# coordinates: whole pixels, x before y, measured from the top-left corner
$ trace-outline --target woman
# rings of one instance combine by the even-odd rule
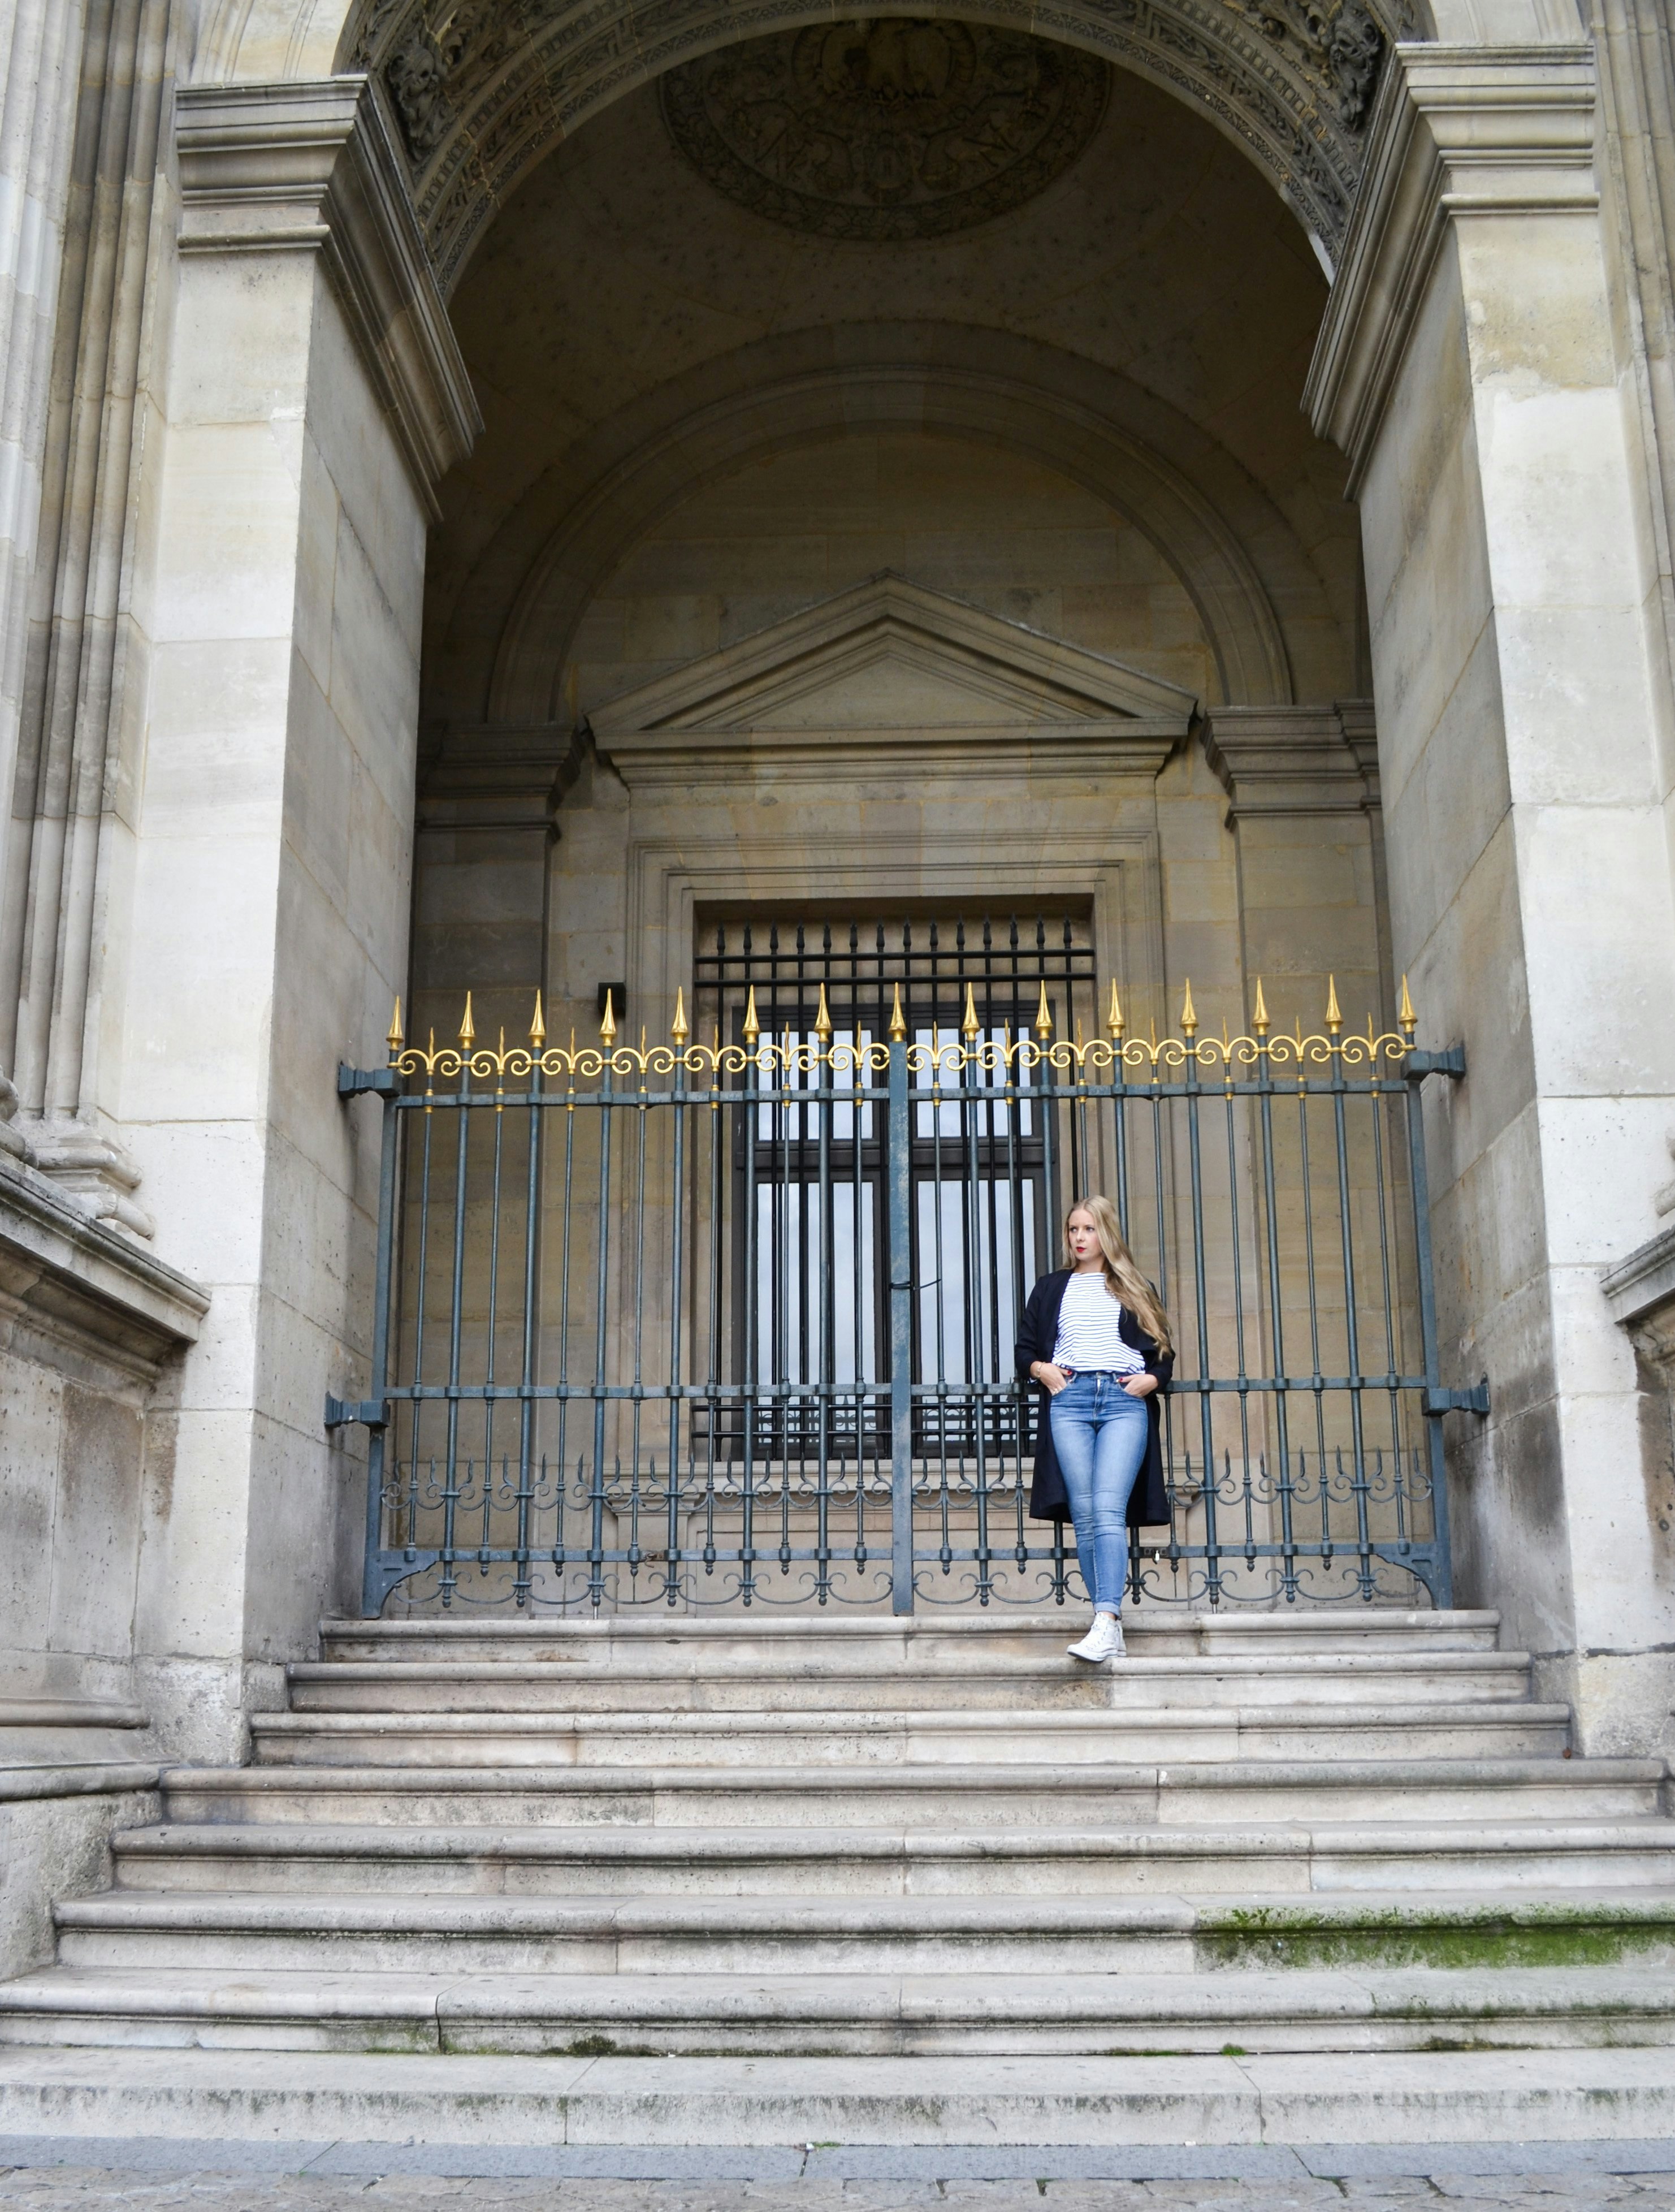
[[[1094,1195],[1072,1206],[1065,1223],[1065,1267],[1038,1279],[1025,1308],[1016,1349],[1018,1373],[1035,1384],[1047,1418],[1037,1418],[1037,1458],[1029,1507],[1034,1518],[1073,1521],[1080,1571],[1095,1613],[1090,1631],[1068,1650],[1076,1659],[1095,1663],[1122,1655],[1121,1601],[1127,1563],[1127,1526],[1165,1523],[1169,1517],[1162,1472],[1160,1398],[1175,1364],[1167,1315],[1132,1258],[1109,1200]]]

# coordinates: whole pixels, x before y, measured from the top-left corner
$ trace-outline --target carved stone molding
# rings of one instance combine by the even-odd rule
[[[434,733],[422,750],[418,780],[417,823],[419,830],[526,830],[556,837],[556,811],[575,774],[581,740],[577,732],[556,724],[454,723]]]
[[[1350,495],[1357,490],[1448,224],[1472,219],[1592,215],[1599,204],[1593,172],[1595,66],[1592,47],[1585,45],[1496,47],[1403,45],[1385,76],[1374,116],[1367,173],[1305,388],[1304,404],[1316,434],[1333,439],[1351,459]]]
[[[416,204],[444,285],[451,285],[495,211],[560,139],[624,91],[733,42],[817,20],[804,0],[756,0],[742,9],[717,0],[366,0],[344,33],[343,63],[377,76],[398,116],[413,173]],[[1332,258],[1343,239],[1362,173],[1362,135],[1389,36],[1415,32],[1411,0],[987,0],[981,18],[993,26],[1056,40],[1139,72],[1197,109],[1251,156]]]
[[[85,1360],[91,1358],[151,1382],[162,1359],[196,1339],[210,1304],[202,1287],[100,1222],[94,1221],[56,1185],[17,1161],[0,1158],[0,1310],[15,1341],[17,1328]]]
[[[1023,762],[1032,780],[1137,777],[1150,784],[1191,727],[1197,702],[1180,688],[887,572],[596,708],[590,718],[593,741],[632,793],[657,787],[748,783],[764,772],[784,782],[910,778],[917,792],[943,781],[967,791],[984,780],[986,755],[1012,770]]]
[[[471,449],[482,422],[412,204],[404,170],[366,77],[343,76],[319,82],[190,87],[178,94],[176,125],[184,204],[179,249],[188,254],[319,251],[365,364],[394,424],[417,489],[434,520],[434,483]]]
[[[1648,1510],[1665,1549],[1675,1528],[1675,1226],[1663,1231],[1601,1276],[1601,1286],[1614,1320],[1625,1330],[1635,1350],[1639,1400],[1638,1416],[1642,1475]]]
[[[1229,793],[1228,822],[1257,817],[1365,813],[1378,807],[1376,744],[1369,702],[1350,702],[1314,706],[1215,708],[1204,727],[1206,757]]]

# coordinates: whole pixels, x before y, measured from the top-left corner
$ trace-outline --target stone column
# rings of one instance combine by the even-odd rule
[[[30,580],[39,517],[54,325],[76,112],[83,11],[70,0],[13,0],[0,14],[0,50],[5,74],[0,93],[0,790],[9,788],[23,688]]]
[[[1362,520],[1395,964],[1411,972],[1424,1044],[1465,1043],[1469,1074],[1458,1088],[1428,1083],[1425,1107],[1446,1368],[1453,1380],[1489,1373],[1495,1411],[1486,1425],[1453,1427],[1452,1495],[1460,1596],[1502,1608],[1508,1639],[1535,1652],[1541,1691],[1572,1698],[1587,1750],[1650,1745],[1666,1731],[1675,1678],[1675,1588],[1658,1569],[1641,1468],[1634,1352],[1605,1304],[1599,1273],[1645,1237],[1675,1085],[1675,928],[1660,735],[1660,618],[1626,365],[1612,338],[1611,240],[1596,189],[1594,54],[1588,45],[1457,46],[1400,46],[1387,72],[1370,137],[1368,173],[1308,386],[1314,423],[1349,453]]]
[[[1229,794],[1228,822],[1236,840],[1241,963],[1248,999],[1260,976],[1271,1016],[1283,1028],[1300,1015],[1306,1029],[1318,1029],[1333,976],[1345,1018],[1356,1026],[1369,1013],[1382,1025],[1388,1009],[1388,966],[1381,928],[1381,882],[1376,772],[1369,704],[1356,701],[1338,705],[1216,708],[1205,726],[1206,755]]]
[[[149,667],[144,778],[136,794],[128,988],[119,1085],[122,1133],[145,1177],[161,1252],[211,1291],[210,1320],[185,1365],[171,1510],[146,1565],[141,1648],[160,1655],[150,1700],[174,1743],[197,1756],[236,1754],[245,1704],[272,1701],[279,1663],[311,1648],[314,1622],[356,1579],[355,1468],[321,1431],[324,1393],[365,1389],[379,1109],[337,1101],[337,1059],[376,1054],[406,960],[424,547],[435,478],[469,449],[478,420],[392,148],[363,78],[319,82],[189,88],[179,94],[176,123],[183,214],[156,499],[156,557],[134,593]]]
[[[55,328],[37,547],[0,913],[0,1061],[10,1068],[21,1111],[15,1127],[34,1164],[71,1188],[85,1211],[147,1237],[152,1230],[100,1083],[100,1046],[120,1018],[119,945],[111,944],[112,896],[127,860],[134,755],[143,741],[143,672],[129,604],[139,508],[135,465],[148,404],[143,350],[158,216],[173,220],[158,138],[173,57],[172,0],[92,0],[86,27]]]

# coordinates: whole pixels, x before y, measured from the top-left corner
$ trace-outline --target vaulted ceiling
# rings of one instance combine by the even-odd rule
[[[1357,684],[1358,544],[1339,453],[1313,437],[1298,404],[1326,283],[1300,228],[1224,136],[1140,77],[1116,70],[1092,134],[1032,198],[965,228],[888,240],[822,235],[717,187],[679,144],[655,85],[626,94],[529,174],[464,271],[450,306],[488,426],[476,453],[446,484],[428,565],[427,715],[447,722],[560,722],[646,674],[889,566],[1217,696],[1253,702],[1350,696]],[[1155,611],[1124,629],[1115,611],[1140,594]],[[1071,580],[1074,547],[1095,566]]]
[[[500,208],[554,148],[616,99],[693,58],[781,27],[832,22],[831,9],[799,0],[357,0],[339,43],[338,66],[368,70],[383,86],[404,133],[419,213],[445,285],[453,283]],[[1360,177],[1367,112],[1388,38],[1414,33],[1421,0],[975,0],[950,15],[1040,34],[1104,58],[1160,85],[1241,146],[1332,259],[1342,240]]]

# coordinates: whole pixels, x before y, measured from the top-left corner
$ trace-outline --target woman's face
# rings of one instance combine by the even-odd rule
[[[1099,1255],[1099,1240],[1092,1218],[1085,1209],[1078,1207],[1071,1212],[1066,1229],[1067,1240],[1078,1267]]]

